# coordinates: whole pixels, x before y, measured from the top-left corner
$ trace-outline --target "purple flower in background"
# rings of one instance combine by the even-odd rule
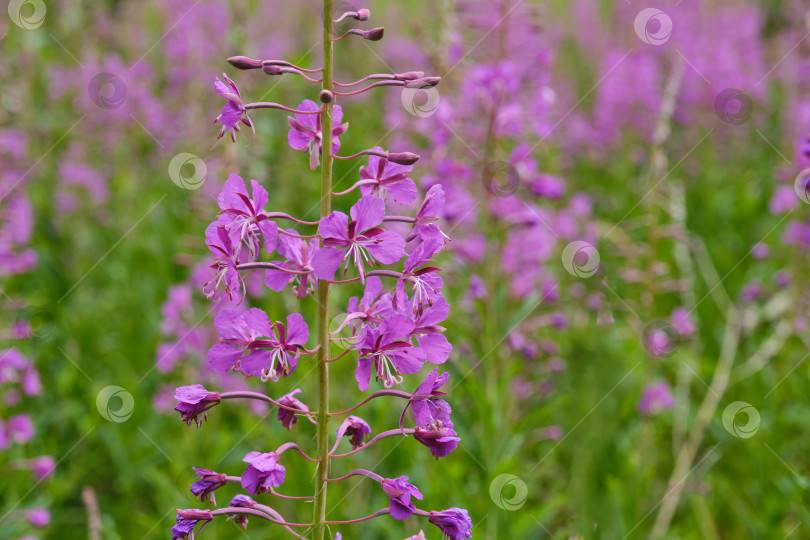
[[[390,196],[392,200],[400,204],[409,204],[415,201],[418,193],[416,185],[409,176],[414,167],[413,165],[402,165],[391,162],[384,158],[374,155],[369,155],[368,167],[361,166],[360,171],[361,180],[372,182],[361,186],[362,196],[376,196],[384,199]],[[382,147],[375,147],[374,150],[383,152]]]
[[[192,467],[194,471],[201,479],[192,484],[190,491],[203,502],[207,500],[216,506],[214,492],[215,490],[227,484],[227,475],[221,473],[217,473],[211,470]]]
[[[296,389],[276,400],[283,405],[303,411],[309,411],[309,407],[294,396],[302,392],[301,389]],[[279,407],[278,414],[278,420],[280,420],[283,426],[289,430],[291,430],[293,425],[298,422],[297,415],[293,412]]]
[[[423,496],[417,488],[409,483],[407,476],[401,476],[395,479],[390,479],[386,478],[382,480],[381,485],[383,490],[390,499],[390,504],[389,508],[391,517],[397,520],[404,520],[410,517],[416,509],[414,503],[410,500],[412,496],[422,501]]]
[[[38,480],[42,480],[53,474],[55,470],[56,462],[52,456],[45,455],[34,458],[29,461],[28,465],[30,469],[34,474]]]
[[[195,534],[194,530],[198,523],[202,522],[202,524],[196,532],[197,535],[207,523],[214,519],[211,510],[177,509],[176,525],[172,527],[171,531],[173,540],[185,540],[189,538],[194,538]]]
[[[437,512],[431,511],[427,521],[435,525],[442,531],[443,535],[452,540],[461,540],[471,538],[472,523],[469,515],[467,511],[459,508],[451,508],[446,510]]]
[[[30,441],[35,433],[34,425],[29,415],[25,414],[18,414],[20,415],[11,416],[6,423],[6,429],[9,437],[15,442],[19,444],[24,444]]]
[[[689,311],[685,308],[681,307],[677,307],[673,311],[670,318],[671,324],[679,335],[680,336],[685,338],[692,337],[695,333],[696,329]]]
[[[436,224],[443,209],[445,204],[445,192],[440,184],[435,184],[429,189],[421,206],[416,216],[413,227],[406,240],[410,242],[418,237],[423,241],[433,238],[444,244],[446,236]]]
[[[46,508],[40,507],[29,509],[27,516],[28,520],[33,526],[38,527],[44,527],[49,524],[51,520],[51,516],[49,511]]]
[[[456,449],[461,439],[456,437],[456,433],[450,426],[442,426],[432,425],[424,428],[417,427],[414,434],[415,439],[429,448],[431,452],[437,459],[448,455]]]
[[[565,185],[564,181],[554,176],[547,174],[541,174],[534,180],[529,182],[528,185],[529,190],[534,194],[540,197],[555,200],[561,198],[565,190]]]
[[[279,239],[276,248],[278,253],[285,257],[284,261],[276,263],[277,265],[296,272],[305,272],[313,270],[312,263],[313,258],[319,248],[319,242],[317,238],[310,240],[308,244],[303,240],[283,233]],[[307,274],[301,274],[297,275],[269,268],[265,273],[265,284],[271,289],[280,293],[290,282],[297,279],[296,294],[298,298],[303,298],[315,288],[316,282]],[[294,229],[288,229],[288,233],[298,235]]]
[[[271,488],[280,486],[283,483],[285,475],[285,468],[278,463],[280,457],[275,452],[263,453],[253,451],[246,455],[243,461],[249,464],[245,472],[242,476],[241,486],[245,489],[252,495],[269,492]]]
[[[665,382],[660,382],[649,385],[644,388],[642,396],[638,404],[638,412],[645,415],[653,415],[673,408],[675,404],[674,398],[671,393],[669,385]]]
[[[337,431],[337,438],[340,439],[344,436],[349,436],[351,444],[354,450],[364,445],[363,441],[366,434],[371,434],[371,429],[368,423],[359,417],[353,416],[348,416],[341,425]]]
[[[775,190],[769,203],[769,211],[773,214],[781,214],[794,209],[798,207],[799,201],[794,189],[793,186],[779,186]]]
[[[268,219],[264,213],[264,208],[269,199],[267,191],[255,180],[251,180],[253,199],[249,198],[245,184],[242,178],[235,174],[230,174],[217,199],[221,212],[218,222],[228,230],[236,245],[236,255],[238,256],[242,243],[246,244],[249,250],[250,261],[255,261],[258,254],[259,238],[260,234],[267,253],[272,253],[276,246],[278,233],[278,228],[275,222]]]
[[[253,136],[255,136],[255,129],[247,114],[241,94],[234,82],[223,73],[226,82],[224,84],[217,76],[215,82],[215,92],[227,100],[220,115],[216,117],[215,122],[219,121],[222,125],[218,134],[218,139],[222,137],[226,131],[230,131],[232,140],[235,142],[236,132],[239,132],[239,122],[242,122],[253,130]]]
[[[249,495],[240,494],[233,497],[229,504],[230,507],[247,508],[252,508],[257,504]],[[248,514],[230,514],[229,518],[243,530],[246,530],[248,519]]]
[[[177,388],[174,396],[178,403],[174,410],[180,412],[183,421],[190,425],[192,421],[196,422],[199,428],[207,416],[207,410],[221,402],[220,395],[218,392],[211,392],[205,389],[202,385],[197,384]]]
[[[413,322],[401,315],[395,315],[385,320],[378,328],[366,326],[361,332],[356,347],[360,355],[356,372],[356,377],[360,390],[364,391],[368,389],[373,365],[375,370],[377,380],[382,380],[385,387],[390,388],[402,382],[402,374],[410,374],[418,372],[426,358],[425,351],[415,347],[407,340],[411,334],[414,328]]]
[[[425,378],[412,395],[405,410],[410,406],[413,410],[415,423],[419,427],[426,427],[431,425],[446,426],[452,428],[453,424],[450,420],[451,408],[447,402],[438,398],[446,393],[438,390],[448,381],[449,373],[438,374],[438,368],[434,368]]]
[[[324,248],[319,250],[312,259],[316,277],[320,279],[332,280],[341,262],[345,261],[344,274],[350,263],[358,269],[362,283],[365,281],[365,264],[391,264],[399,261],[404,253],[405,242],[399,234],[385,230],[379,227],[385,217],[385,204],[382,199],[374,197],[362,197],[350,210],[351,221],[343,212],[334,212],[320,221],[319,232],[323,240]]]
[[[757,259],[766,259],[769,254],[769,248],[767,244],[761,242],[757,242],[751,249],[752,256]]]
[[[424,265],[432,261],[431,257],[443,246],[438,240],[431,238],[420,244],[406,259],[403,272],[396,284],[395,305],[396,309],[407,302],[407,296],[405,292],[406,283],[410,285],[413,291],[414,313],[418,312],[423,306],[430,305],[439,297],[443,284],[442,278],[436,273],[440,268]]]
[[[314,170],[319,166],[322,150],[322,131],[320,114],[308,114],[296,113],[294,118],[288,116],[288,122],[291,128],[288,134],[288,143],[294,149],[310,152],[310,169]],[[343,115],[341,106],[334,105],[332,114],[333,126],[332,135],[333,153],[337,153],[340,148],[339,136],[346,132],[349,123],[341,124]],[[299,105],[298,110],[315,112],[320,111],[320,107],[312,100],[306,99]]]
[[[423,531],[419,530],[421,531],[418,534],[408,538],[405,540],[426,540],[426,538]]]

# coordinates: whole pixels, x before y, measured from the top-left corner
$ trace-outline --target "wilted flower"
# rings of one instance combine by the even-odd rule
[[[216,503],[214,493],[215,490],[227,484],[227,475],[209,470],[192,467],[195,472],[201,479],[192,484],[190,491],[203,502],[208,501],[215,505]]]
[[[211,510],[177,509],[176,525],[171,528],[173,540],[180,540],[193,539],[202,529],[205,525],[213,519]],[[194,530],[198,523],[203,523],[196,532]]]
[[[309,411],[309,407],[293,396],[301,393],[301,389],[296,389],[291,392],[283,396],[277,400],[280,404],[303,411]],[[293,425],[297,423],[298,419],[296,413],[286,409],[279,407],[278,414],[278,420],[280,420],[283,426],[289,430],[291,430]]]
[[[411,495],[420,501],[423,497],[419,490],[408,482],[408,476],[401,476],[395,479],[390,479],[386,478],[382,480],[381,485],[383,490],[390,498],[390,515],[395,519],[400,520],[404,520],[410,517],[415,510],[415,506],[411,499]]]
[[[436,459],[447,456],[457,448],[460,438],[455,436],[456,432],[451,427],[447,426],[430,425],[426,427],[417,427],[414,433],[414,438],[421,443],[428,447]]]
[[[193,420],[200,427],[206,418],[206,411],[221,402],[220,395],[218,392],[211,392],[205,389],[202,385],[197,384],[188,386],[178,387],[175,392],[175,398],[179,403],[174,409],[181,413],[181,417],[189,426]]]
[[[232,507],[253,508],[257,504],[249,495],[240,494],[236,496],[230,501],[229,506]],[[248,520],[248,514],[230,514],[229,518],[241,528],[246,531]]]
[[[279,456],[275,452],[263,453],[253,451],[246,455],[243,461],[249,464],[241,479],[242,487],[252,495],[269,492],[271,488],[280,486],[283,482],[285,477],[285,468],[279,464]]]
[[[340,426],[336,433],[338,440],[345,436],[349,436],[352,447],[356,449],[362,446],[365,435],[371,433],[371,429],[367,422],[360,418],[355,416],[348,416]]]
[[[443,535],[452,540],[461,540],[472,537],[471,531],[472,527],[472,523],[469,515],[466,510],[458,508],[452,508],[438,512],[434,511],[430,512],[428,519],[429,522],[434,524],[442,531]]]

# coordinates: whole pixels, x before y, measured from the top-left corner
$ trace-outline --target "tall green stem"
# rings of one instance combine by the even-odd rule
[[[318,381],[317,456],[319,460],[316,472],[314,500],[314,508],[312,540],[323,540],[325,533],[326,506],[329,442],[329,384],[328,367],[329,341],[328,328],[329,281],[319,280],[318,285],[318,342],[320,346],[317,353]],[[322,149],[322,169],[320,214],[322,218],[328,216],[331,210],[332,174],[332,123],[333,105],[331,101],[323,106],[321,117]],[[331,40],[332,22],[332,0],[323,0],[323,89],[332,93],[333,79],[333,44]]]

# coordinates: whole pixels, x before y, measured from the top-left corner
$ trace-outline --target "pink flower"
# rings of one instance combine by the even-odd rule
[[[364,196],[376,196],[384,199],[389,195],[394,202],[401,204],[409,204],[415,201],[418,193],[415,183],[409,176],[414,166],[397,164],[376,155],[369,155],[368,167],[360,167],[360,179],[374,183],[361,185],[361,191]],[[375,147],[374,149],[383,153],[382,147]]]
[[[275,452],[263,453],[253,451],[246,455],[243,461],[249,464],[245,472],[241,478],[242,487],[254,496],[260,493],[267,493],[274,487],[278,487],[283,483],[285,476],[285,468],[279,464],[279,456]]]
[[[294,149],[309,152],[311,169],[315,170],[319,165],[322,151],[322,138],[321,115],[296,113],[295,118],[288,116],[288,122],[291,128],[288,134],[288,143]],[[333,123],[332,136],[332,153],[337,153],[340,148],[339,136],[346,132],[349,123],[340,124],[343,115],[341,106],[334,105],[332,116]],[[298,110],[318,112],[320,108],[315,102],[307,99],[300,104]]]
[[[215,320],[215,326],[221,337],[220,341],[209,350],[207,360],[210,367],[217,371],[224,373],[233,368],[249,376],[261,376],[263,380],[272,379],[275,383],[283,376],[287,376],[297,367],[298,357],[308,338],[308,327],[299,313],[291,313],[287,318],[287,324],[279,322],[271,324],[265,312],[257,308],[252,308],[243,314],[234,309],[226,310],[219,314]]]
[[[669,385],[665,382],[659,382],[647,386],[644,390],[641,398],[638,404],[638,412],[645,415],[654,415],[659,413],[664,410],[668,410],[674,407],[675,402],[670,390]]]
[[[392,264],[401,259],[404,253],[405,242],[401,236],[393,232],[386,231],[379,227],[385,217],[385,202],[379,198],[367,196],[360,199],[350,210],[351,221],[343,212],[334,212],[320,221],[319,233],[323,241],[324,248],[318,251],[313,258],[314,273],[319,279],[332,280],[341,262],[345,260],[344,273],[351,262],[358,270],[363,283],[365,280],[365,264]]]
[[[275,222],[270,220],[264,212],[264,208],[268,201],[268,192],[255,180],[251,180],[253,199],[249,198],[245,184],[242,178],[235,174],[230,174],[217,200],[221,213],[218,223],[224,226],[230,236],[235,247],[234,251],[237,258],[243,244],[249,248],[249,260],[255,261],[258,254],[258,247],[261,239],[268,254],[272,253],[276,246],[278,233],[278,228]]]
[[[226,131],[230,131],[232,140],[235,142],[236,132],[239,132],[239,123],[240,121],[252,129],[255,137],[255,129],[247,114],[241,94],[234,82],[223,73],[226,83],[224,83],[217,77],[215,81],[215,92],[227,100],[219,116],[216,117],[215,122],[219,121],[222,125],[217,138],[221,138]]]

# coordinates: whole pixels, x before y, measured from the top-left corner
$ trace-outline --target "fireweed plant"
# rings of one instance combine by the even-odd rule
[[[349,129],[335,100],[381,87],[434,88],[440,81],[421,72],[369,75],[352,83],[340,83],[333,79],[333,43],[355,35],[372,42],[382,38],[384,29],[352,30],[333,37],[333,26],[346,19],[369,20],[368,9],[343,13],[338,19],[325,18],[323,34],[323,68],[306,69],[282,60],[257,60],[241,56],[228,59],[234,67],[244,70],[262,69],[268,75],[294,74],[321,86],[318,103],[305,99],[296,109],[269,102],[247,103],[235,82],[226,76],[216,79],[215,90],[226,102],[216,122],[220,124],[219,138],[228,134],[234,141],[242,126],[255,130],[250,115],[261,108],[289,111],[288,145],[307,154],[311,170],[321,169],[320,221],[307,222],[280,211],[268,211],[269,193],[253,179],[248,187],[240,176],[231,174],[218,197],[220,216],[206,228],[206,243],[214,255],[213,276],[203,288],[209,298],[222,291],[237,303],[245,297],[245,273],[262,271],[266,286],[276,292],[291,287],[299,298],[318,295],[317,344],[309,349],[310,328],[300,313],[290,313],[285,320],[272,321],[261,308],[222,310],[214,321],[220,339],[207,353],[207,364],[220,373],[234,372],[274,383],[290,375],[306,357],[314,357],[318,368],[318,408],[314,411],[297,398],[298,388],[277,399],[252,391],[216,392],[197,384],[176,389],[177,409],[185,423],[202,425],[209,409],[228,399],[253,399],[277,407],[280,424],[290,430],[302,417],[317,426],[316,448],[312,456],[292,441],[275,448],[249,452],[242,460],[248,465],[240,477],[195,467],[199,479],[190,489],[199,499],[215,504],[215,491],[230,483],[240,484],[247,493],[234,496],[228,505],[211,510],[179,509],[172,532],[174,539],[192,538],[216,516],[225,516],[244,528],[250,516],[274,523],[296,537],[323,540],[328,526],[358,523],[388,514],[397,521],[420,515],[439,528],[444,538],[457,540],[471,537],[472,522],[466,510],[455,508],[430,512],[415,507],[422,494],[405,476],[385,478],[370,470],[357,469],[339,477],[329,477],[330,461],[359,453],[372,444],[387,437],[405,436],[426,446],[437,459],[454,451],[459,441],[450,418],[451,408],[443,398],[448,375],[439,371],[452,349],[440,325],[449,315],[449,306],[441,295],[443,283],[433,260],[448,238],[436,223],[445,195],[438,183],[428,191],[416,217],[386,215],[386,201],[414,202],[417,198],[416,186],[409,176],[419,156],[409,152],[388,152],[376,147],[350,156],[339,156],[340,138]],[[326,521],[327,485],[360,475],[377,484],[390,499],[388,507],[349,521]],[[383,386],[353,407],[341,412],[329,412],[329,363],[340,361],[357,361],[355,378],[361,392],[378,383]],[[403,402],[398,426],[366,440],[373,428],[354,412],[380,396]],[[293,498],[276,490],[283,485],[289,456],[315,464],[314,495]],[[330,287],[358,282],[365,287],[361,298],[352,298],[340,329],[329,332]],[[360,178],[351,188],[340,193],[332,193],[333,159],[353,159],[368,155],[368,164],[360,169]],[[263,501],[252,498],[263,495],[312,503],[314,510],[311,522],[291,522]],[[360,192],[348,215],[331,209],[331,198]],[[421,382],[405,383],[405,376],[417,374],[426,363],[436,365]],[[406,238],[388,228],[394,221],[412,225]],[[312,235],[278,224],[285,221],[318,229]],[[349,342],[344,352],[332,358],[330,344]],[[352,451],[338,450],[343,438],[349,439]],[[275,257],[272,262],[258,261],[262,252]],[[414,427],[406,427],[409,409],[413,413]],[[331,0],[324,0],[324,13],[332,13]],[[383,279],[390,280],[390,290],[384,288]],[[340,337],[347,328],[352,336]],[[416,387],[410,392],[396,388]]]

